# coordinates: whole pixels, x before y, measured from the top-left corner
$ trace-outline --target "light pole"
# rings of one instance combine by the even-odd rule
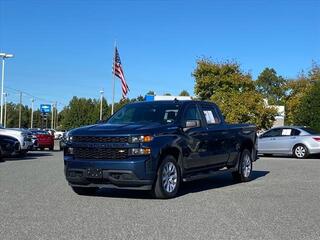
[[[0,119],[0,124],[3,124],[3,101],[4,85],[4,79],[5,63],[5,59],[8,58],[12,58],[13,56],[13,54],[1,53],[0,54],[0,58],[2,58],[2,70],[1,87],[1,109],[0,116],[1,114]]]
[[[102,121],[102,116],[103,102],[103,96],[104,92],[102,89],[100,92],[100,121]]]
[[[54,129],[54,125],[53,127],[54,121],[54,103],[52,103],[51,108],[51,129]]]
[[[7,93],[3,93],[4,97],[4,128],[6,128],[7,113],[7,98],[8,94]]]
[[[33,118],[34,104],[34,98],[32,98],[31,101],[31,123],[30,127],[32,130],[33,126]]]

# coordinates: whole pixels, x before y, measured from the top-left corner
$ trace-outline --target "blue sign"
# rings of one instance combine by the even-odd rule
[[[49,104],[41,104],[40,107],[40,112],[43,113],[50,113],[51,111],[51,105]]]
[[[152,95],[145,95],[145,101],[154,101],[154,96]]]

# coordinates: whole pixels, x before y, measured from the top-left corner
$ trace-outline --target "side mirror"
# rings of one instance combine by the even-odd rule
[[[183,128],[186,129],[198,127],[200,127],[200,121],[198,120],[187,120],[184,125]]]

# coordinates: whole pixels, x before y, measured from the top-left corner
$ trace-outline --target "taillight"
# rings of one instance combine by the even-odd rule
[[[320,137],[314,137],[312,138],[318,142],[320,142]]]

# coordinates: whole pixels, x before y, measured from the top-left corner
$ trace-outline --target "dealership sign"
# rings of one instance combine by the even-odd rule
[[[42,113],[46,113],[44,114],[49,113],[51,112],[51,105],[49,104],[41,104],[40,107],[40,112]]]

